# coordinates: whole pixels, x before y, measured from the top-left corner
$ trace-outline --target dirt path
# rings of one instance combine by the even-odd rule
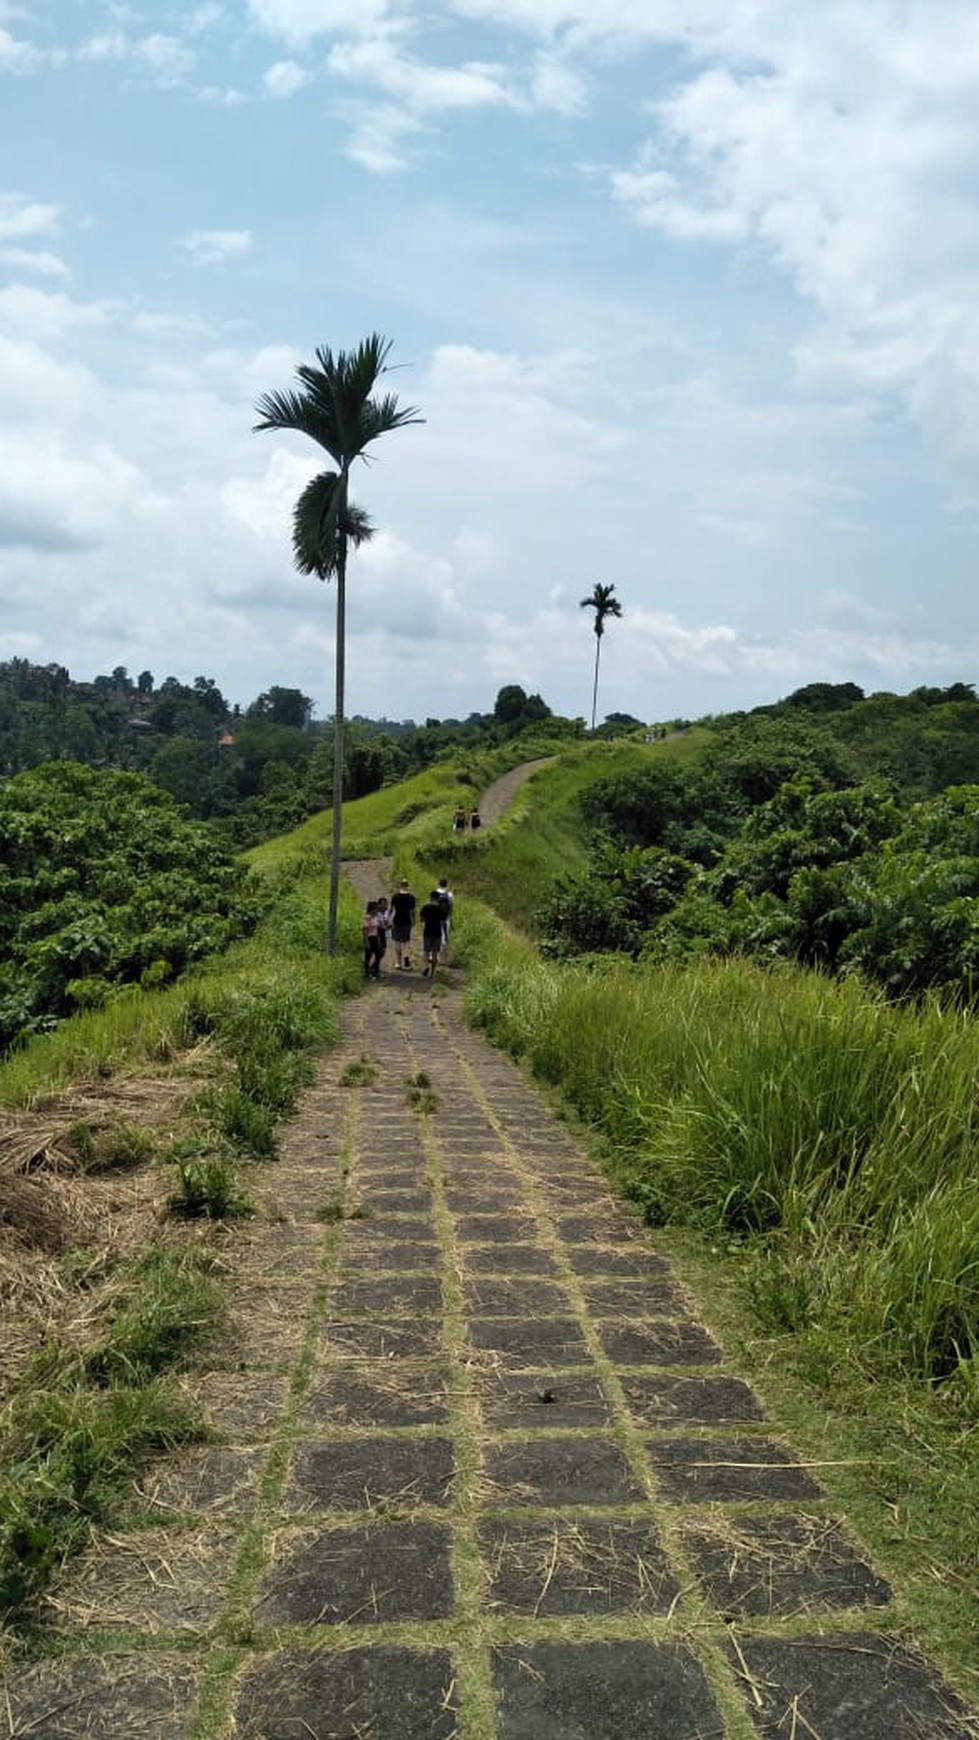
[[[98,1545],[78,1562],[47,1602],[49,1658],[13,1671],[0,1701],[0,1736],[50,1740],[637,1740],[803,1740],[974,1740],[979,1728],[904,1640],[890,1594],[754,1392],[733,1368],[669,1266],[517,1069],[463,1025],[458,992],[392,973],[345,1010],[343,1036],[290,1127],[280,1163],[266,1170],[260,1216],[228,1242],[235,1310],[221,1357],[192,1382],[217,1441],[161,1459]]]
[[[517,791],[538,769],[549,764],[553,757],[542,757],[515,767],[495,781],[483,794],[480,800],[479,811],[484,826],[490,825],[499,820],[509,807]]]

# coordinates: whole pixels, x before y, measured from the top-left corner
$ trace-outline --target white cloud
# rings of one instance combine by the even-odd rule
[[[39,251],[16,248],[0,248],[0,260],[18,269],[35,272],[42,276],[64,278],[71,276],[68,267],[58,256],[46,251]]]
[[[823,317],[823,329],[800,347],[799,361],[810,380],[827,371],[878,392],[902,391],[917,418],[971,462],[979,456],[979,218],[973,191],[979,176],[979,139],[973,121],[979,105],[979,14],[972,4],[957,0],[938,10],[882,0],[855,9],[836,0],[804,29],[796,14],[767,0],[751,8],[698,7],[682,33],[693,52],[716,63],[699,66],[652,106],[654,130],[630,168],[612,173],[613,194],[631,205],[639,221],[668,235],[746,244],[767,255]]]
[[[302,46],[322,36],[369,34],[389,18],[388,0],[248,0],[248,15],[261,30],[292,45]]]
[[[267,69],[264,75],[263,82],[267,94],[274,98],[289,98],[309,82],[309,73],[294,60],[283,60],[275,63]]]
[[[537,57],[532,70],[530,87],[533,103],[540,108],[549,109],[566,116],[581,114],[587,106],[587,86],[584,78],[570,63],[567,57],[543,51]]]
[[[15,435],[0,432],[0,547],[16,545],[47,551],[76,550],[103,540],[111,531],[118,536],[121,518],[139,508],[145,486],[136,469],[107,443],[98,440],[84,457],[52,430],[38,430],[30,437],[22,430]]]
[[[107,302],[83,302],[73,300],[64,293],[43,290],[20,284],[13,284],[0,291],[0,320],[9,333],[20,333],[47,343],[73,330],[105,328],[118,317],[119,305]]]
[[[473,62],[452,66],[426,65],[400,52],[388,38],[375,37],[364,41],[337,44],[329,53],[328,66],[330,71],[348,80],[369,84],[404,104],[411,113],[423,114],[450,109],[462,109],[501,104],[512,104],[514,100],[506,85],[504,69],[496,65]]]
[[[193,265],[221,264],[242,258],[252,250],[253,240],[250,230],[235,230],[216,229],[190,231],[182,238],[181,245]]]
[[[0,71],[20,75],[32,72],[45,62],[46,58],[38,48],[30,42],[14,37],[12,33],[0,26]]]
[[[56,234],[59,227],[61,215],[60,206],[28,199],[21,195],[13,193],[0,194],[0,243]]]
[[[157,85],[165,89],[174,88],[186,82],[192,76],[197,64],[197,54],[179,38],[166,33],[154,32],[143,37],[129,36],[122,28],[99,33],[86,39],[78,51],[80,59],[95,62],[109,60],[127,61]]]
[[[700,239],[735,242],[745,240],[750,231],[744,218],[732,208],[695,204],[688,196],[682,196],[677,178],[666,170],[647,167],[650,155],[647,149],[631,169],[612,172],[611,183],[614,195],[631,207],[638,221],[677,239],[686,240]]]

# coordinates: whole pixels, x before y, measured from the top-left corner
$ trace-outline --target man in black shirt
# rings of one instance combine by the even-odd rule
[[[394,948],[396,969],[410,969],[410,939],[416,904],[415,895],[409,891],[407,879],[402,878],[397,891],[392,895],[390,904],[393,916],[391,935]]]

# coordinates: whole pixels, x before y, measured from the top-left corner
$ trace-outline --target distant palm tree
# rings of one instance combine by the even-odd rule
[[[605,585],[601,583],[596,583],[590,596],[580,601],[580,607],[593,609],[595,613],[593,626],[596,639],[595,672],[594,677],[591,729],[595,729],[601,641],[604,631],[606,617],[621,618],[623,611],[621,603],[614,597],[614,584]]]
[[[369,460],[367,449],[381,434],[424,420],[414,407],[399,409],[395,394],[374,395],[377,383],[386,370],[391,343],[375,333],[350,352],[316,348],[316,366],[303,364],[295,369],[299,390],[263,394],[255,407],[260,419],[254,430],[294,430],[311,438],[330,455],[337,469],[322,472],[306,486],[295,505],[293,521],[293,556],[300,571],[337,581],[332,846],[327,941],[328,953],[336,954],[343,787],[346,575],[348,545],[358,546],[372,535],[373,528],[366,514],[348,499],[349,472],[357,459]]]

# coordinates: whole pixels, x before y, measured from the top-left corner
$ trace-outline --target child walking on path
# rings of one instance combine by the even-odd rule
[[[367,904],[362,926],[364,946],[364,969],[365,977],[375,979],[379,978],[382,949],[381,932],[377,901],[371,900]]]

